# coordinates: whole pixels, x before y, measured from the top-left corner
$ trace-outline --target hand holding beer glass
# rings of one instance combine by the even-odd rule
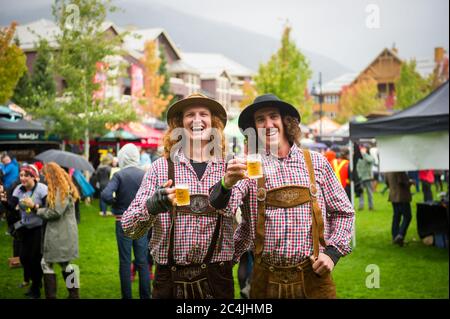
[[[256,179],[263,176],[263,172],[262,159],[260,154],[251,154],[246,157],[235,157],[229,161],[228,161],[226,173],[224,177],[224,183],[226,188],[229,189],[233,187],[238,181],[247,178]]]
[[[167,196],[172,206],[186,206],[190,205],[190,199],[189,188],[188,184],[180,183],[175,185],[175,187],[171,187],[173,183],[174,182],[170,179],[162,186],[165,190]]]
[[[169,200],[172,206],[175,206],[176,204],[176,196],[175,191],[176,191],[174,187],[171,187],[173,183],[173,182],[170,178],[162,187],[164,188],[165,192],[165,194]]]

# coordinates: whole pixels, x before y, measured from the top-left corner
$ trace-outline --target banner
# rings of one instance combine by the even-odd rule
[[[93,98],[96,99],[101,100],[105,98],[106,88],[106,84],[107,76],[106,71],[107,73],[107,67],[106,63],[102,62],[97,62],[96,65],[97,71],[94,77],[93,82],[99,84],[99,89],[93,93]]]

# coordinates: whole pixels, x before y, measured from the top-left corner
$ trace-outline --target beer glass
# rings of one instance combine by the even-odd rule
[[[249,178],[254,179],[260,178],[263,176],[263,172],[262,159],[260,154],[251,154],[247,156],[247,173]]]
[[[189,206],[190,204],[190,199],[189,188],[188,184],[176,184],[175,189],[176,196],[176,200],[177,206]]]

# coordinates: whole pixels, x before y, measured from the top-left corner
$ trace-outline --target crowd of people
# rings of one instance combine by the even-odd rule
[[[336,290],[331,274],[340,259],[350,253],[355,211],[352,204],[352,181],[360,210],[364,210],[366,194],[369,211],[375,211],[373,195],[380,180],[386,183],[393,208],[392,243],[402,246],[411,218],[411,185],[419,186],[406,171],[380,174],[378,152],[374,145],[355,145],[353,152],[353,172],[350,166],[350,153],[347,147],[332,148],[322,154],[302,148],[299,142],[301,116],[296,108],[272,94],[259,95],[239,116],[239,128],[251,134],[247,137],[243,154],[226,154],[224,128],[227,122],[227,112],[220,103],[200,94],[194,94],[171,105],[167,113],[168,128],[163,140],[164,151],[160,158],[152,158],[133,144],[124,145],[116,156],[105,154],[90,181],[99,194],[100,216],[114,216],[119,260],[119,274],[122,298],[132,298],[133,269],[139,273],[139,296],[143,299],[175,298],[180,299],[203,298],[234,298],[233,266],[239,262],[238,279],[242,298],[336,298]],[[90,194],[85,191],[76,173],[53,162],[20,165],[9,153],[1,156],[2,185],[0,189],[0,200],[8,218],[9,232],[14,238],[14,256],[19,256],[24,271],[23,286],[30,285],[27,295],[31,298],[39,298],[43,280],[46,298],[56,298],[56,277],[54,265],[60,264],[64,281],[76,274],[70,262],[78,257],[77,202]],[[424,193],[424,201],[434,200],[430,185],[441,178],[439,172],[421,171],[417,175]],[[261,171],[257,178],[250,176],[249,155],[260,154]],[[78,285],[67,285],[70,298],[80,298]],[[181,189],[189,189],[188,204],[181,203]],[[155,269],[152,290],[150,284],[153,264]]]
[[[355,196],[359,201],[358,207],[359,211],[363,211],[365,206],[365,197],[367,197],[368,211],[374,211],[375,210],[373,197],[379,183],[384,182],[386,187],[379,192],[384,195],[389,190],[388,201],[392,203],[393,210],[392,227],[392,242],[400,246],[404,246],[404,241],[412,216],[411,203],[413,194],[419,194],[421,188],[423,195],[421,202],[432,204],[448,194],[448,171],[436,170],[425,170],[405,172],[392,172],[380,173],[379,157],[376,145],[366,144],[359,145],[355,143],[353,153],[353,161],[354,169],[351,173],[349,157],[349,151],[347,146],[342,146],[338,147],[334,146],[324,152],[324,156],[328,159],[338,179],[341,183],[351,201],[350,184],[351,179],[354,184],[354,192]],[[433,195],[432,188],[434,184],[437,194]],[[447,190],[444,189],[444,180],[447,184]],[[414,186],[415,192],[410,191]]]

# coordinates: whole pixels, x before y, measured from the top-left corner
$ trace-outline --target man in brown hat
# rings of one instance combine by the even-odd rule
[[[335,298],[336,294],[331,272],[340,257],[347,254],[351,251],[350,243],[354,213],[353,208],[327,160],[321,154],[299,148],[300,128],[300,115],[294,107],[271,94],[260,96],[240,114],[238,126],[248,134],[253,130],[257,136],[256,145],[248,145],[249,153],[262,149],[262,162],[264,169],[264,176],[258,179],[250,179],[246,177],[246,161],[238,158],[229,161],[226,173],[220,183],[216,184],[211,193],[211,204],[218,209],[224,209],[227,202],[226,210],[229,214],[241,205],[243,220],[236,232],[236,259],[252,245],[255,257],[250,293],[250,298]]]
[[[232,271],[232,260],[234,251],[233,238],[233,216],[224,214],[209,205],[209,189],[218,182],[225,173],[224,148],[224,135],[223,130],[226,123],[226,112],[221,104],[200,94],[194,94],[177,102],[170,107],[167,114],[168,130],[164,137],[164,156],[153,163],[146,174],[135,198],[123,215],[121,221],[124,233],[132,238],[138,238],[147,232],[153,226],[153,235],[150,244],[150,250],[156,264],[153,298],[177,298],[181,299],[202,298],[234,298],[234,289]],[[190,203],[182,206],[176,197],[176,186],[186,185],[190,194]]]

